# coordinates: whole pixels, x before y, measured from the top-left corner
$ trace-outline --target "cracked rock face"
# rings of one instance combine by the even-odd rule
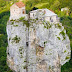
[[[35,22],[31,20],[30,22],[29,20],[29,27],[25,26],[27,25],[22,23],[24,22],[18,21],[8,21],[7,26],[8,43],[7,52],[7,63],[10,68],[14,71],[19,72],[60,72],[61,65],[62,65],[69,61],[71,52],[70,47],[70,42],[69,38],[66,34],[66,30],[65,32],[64,28],[61,23],[53,24],[49,24],[49,23],[44,21],[40,21],[36,20]]]

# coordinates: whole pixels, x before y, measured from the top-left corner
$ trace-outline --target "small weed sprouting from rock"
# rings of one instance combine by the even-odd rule
[[[66,38],[65,35],[64,30],[60,32],[59,35],[61,34],[63,36],[63,40],[67,39]]]
[[[60,37],[56,37],[59,39],[60,41]]]
[[[20,39],[20,37],[17,37],[17,34],[12,40],[14,41],[12,42],[19,43]]]

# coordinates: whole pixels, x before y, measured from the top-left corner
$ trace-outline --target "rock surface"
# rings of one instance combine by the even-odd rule
[[[7,52],[7,61],[8,65],[13,71],[20,72],[60,72],[61,66],[62,65],[69,61],[71,52],[70,47],[70,42],[69,37],[68,37],[64,28],[61,23],[53,24],[50,23],[45,21],[39,20],[29,20],[29,26],[27,27],[25,23],[26,22],[18,21],[8,21],[7,26],[8,43]]]

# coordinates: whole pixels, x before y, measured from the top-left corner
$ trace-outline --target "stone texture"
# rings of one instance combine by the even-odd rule
[[[70,47],[70,42],[69,37],[68,37],[64,28],[61,23],[53,24],[49,24],[51,23],[41,20],[30,20],[29,23],[29,27],[26,27],[26,25],[19,21],[20,22],[14,21],[14,24],[12,24],[12,21],[8,21],[7,26],[8,43],[7,52],[7,62],[9,67],[13,70],[17,72],[62,72],[60,71],[61,69],[61,65],[62,65],[69,61],[71,52]]]

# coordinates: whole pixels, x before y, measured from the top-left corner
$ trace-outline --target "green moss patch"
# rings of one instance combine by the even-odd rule
[[[23,20],[23,26],[26,25],[26,27],[29,27],[29,22],[25,20]]]
[[[51,25],[50,22],[48,22],[42,21],[44,26],[44,28],[48,29],[52,27],[52,23]]]
[[[61,29],[62,27],[59,23],[57,24],[55,24],[55,28],[57,28]]]
[[[26,18],[24,17],[19,18],[20,21],[22,21]]]
[[[19,25],[14,25],[12,26],[17,27]]]
[[[64,54],[66,51],[65,49]]]
[[[20,39],[20,37],[17,37],[17,34],[12,40],[14,41],[12,42],[19,43]]]
[[[60,37],[56,37],[59,39],[60,41]]]
[[[60,32],[59,35],[61,34],[63,36],[63,40],[67,39],[66,38],[64,31],[64,30]]]
[[[66,59],[69,59],[71,57],[66,56],[65,60]]]

